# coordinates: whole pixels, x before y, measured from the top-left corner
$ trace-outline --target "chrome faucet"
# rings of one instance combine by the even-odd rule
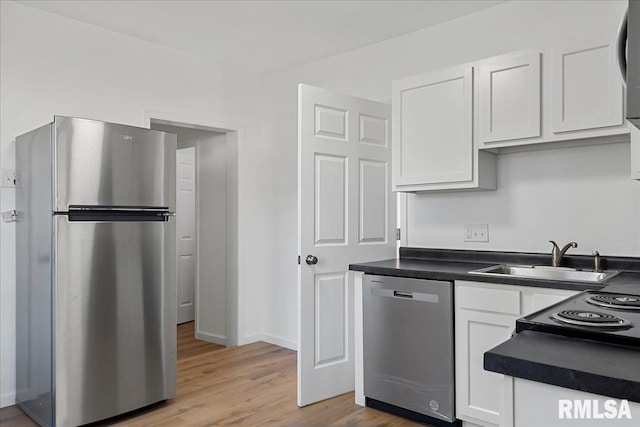
[[[571,248],[577,248],[578,244],[575,242],[571,242],[566,245],[561,249],[558,246],[555,241],[550,240],[549,242],[553,244],[552,255],[552,266],[556,267],[560,266],[563,257],[567,250]]]
[[[600,273],[598,272],[602,272],[601,261],[601,257],[598,251],[596,250],[595,249],[592,253],[592,256],[594,256],[594,271]]]

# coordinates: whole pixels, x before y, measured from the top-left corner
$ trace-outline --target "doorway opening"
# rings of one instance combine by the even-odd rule
[[[176,200],[177,270],[177,313],[178,323],[194,322],[194,334],[196,339],[225,346],[238,345],[239,292],[238,273],[238,136],[236,131],[154,118],[150,118],[150,129],[169,132],[177,135]]]

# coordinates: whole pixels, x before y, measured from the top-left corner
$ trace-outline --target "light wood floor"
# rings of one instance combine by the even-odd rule
[[[177,361],[179,362],[192,357],[201,355],[226,348],[224,346],[207,342],[207,341],[198,340],[194,338],[195,334],[195,322],[187,322],[177,326]]]
[[[419,424],[369,408],[364,408],[354,404],[354,394],[350,393],[299,409],[296,404],[296,352],[262,342],[239,347],[226,348],[193,339],[193,325],[180,325],[178,334],[177,397],[137,412],[111,420],[104,425],[133,426],[209,426],[234,424],[248,426],[418,426]],[[0,426],[5,427],[19,427],[36,425],[15,406],[0,409]]]

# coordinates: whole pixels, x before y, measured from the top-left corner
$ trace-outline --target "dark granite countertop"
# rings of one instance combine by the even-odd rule
[[[587,290],[597,290],[614,291],[609,287],[614,285],[623,290],[617,291],[640,294],[640,259],[634,258],[610,257],[603,259],[604,268],[626,271],[602,283],[557,281],[529,278],[497,277],[469,274],[470,271],[499,264],[530,265],[549,265],[551,255],[543,254],[482,251],[447,250],[410,248],[400,248],[400,258],[349,265],[350,270],[373,274],[412,278],[436,280],[462,280],[503,284],[582,291]],[[593,257],[581,255],[564,257],[565,266],[588,269],[592,267]]]
[[[636,402],[640,402],[640,348],[630,347],[525,330],[507,341],[484,353],[484,369],[511,376],[582,391]]]

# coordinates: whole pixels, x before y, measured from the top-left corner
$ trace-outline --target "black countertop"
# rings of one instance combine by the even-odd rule
[[[615,398],[640,402],[640,349],[636,348],[587,340],[571,338],[540,332],[525,330],[507,341],[484,353],[484,369],[511,376]]]
[[[622,346],[532,331],[523,331],[514,337],[485,353],[485,370],[582,391],[640,402],[640,348]],[[603,258],[603,268],[623,272],[602,284],[594,283],[541,280],[528,278],[496,277],[469,274],[470,271],[499,264],[550,265],[550,254],[541,254],[483,251],[473,251],[409,248],[400,248],[400,258],[350,265],[350,270],[373,274],[412,278],[451,281],[459,280],[582,291],[587,290],[600,290],[605,292],[628,293],[640,295],[640,258],[616,257]],[[590,269],[593,264],[593,257],[581,255],[564,256],[563,265],[568,267]]]
[[[605,268],[626,271],[602,283],[556,281],[530,278],[498,277],[470,274],[471,271],[499,264],[549,265],[550,255],[540,254],[501,252],[400,248],[400,258],[349,265],[350,270],[372,274],[412,278],[449,281],[460,280],[514,285],[582,291],[587,290],[599,290],[640,294],[640,259],[633,258],[609,257],[604,260]],[[593,257],[579,256],[565,256],[563,265],[586,269],[592,267]]]

